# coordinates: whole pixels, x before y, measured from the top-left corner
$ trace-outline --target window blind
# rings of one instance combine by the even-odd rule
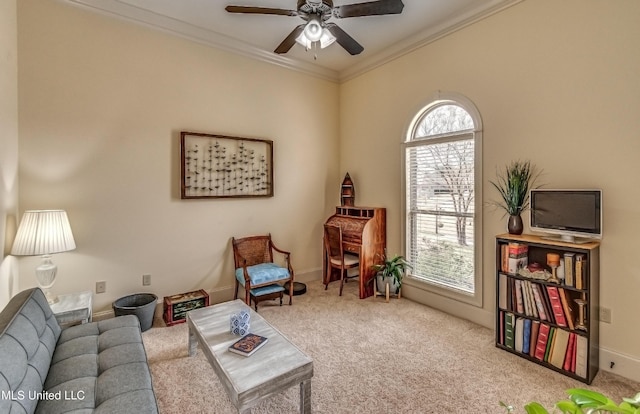
[[[474,230],[473,225],[475,216],[474,201],[474,141],[472,133],[463,132],[456,134],[434,138],[422,138],[411,143],[405,148],[406,172],[408,259],[413,266],[412,275],[429,282],[466,293],[474,293]]]

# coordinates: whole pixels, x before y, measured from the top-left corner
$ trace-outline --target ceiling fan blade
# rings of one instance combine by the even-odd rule
[[[333,23],[326,23],[326,29],[335,37],[337,42],[348,52],[352,55],[357,55],[361,53],[364,49],[359,43],[338,26]]]
[[[290,10],[273,8],[256,7],[246,6],[228,6],[224,9],[228,12],[233,13],[259,14],[275,15],[294,16],[298,16],[298,12],[294,10]]]
[[[301,24],[294,29],[282,42],[275,50],[274,52],[278,54],[282,54],[287,53],[296,42],[296,39],[300,34],[304,30],[305,24]]]
[[[338,18],[359,17],[366,16],[379,15],[398,14],[402,13],[404,6],[403,2],[400,0],[381,0],[377,1],[373,1],[362,3],[346,5],[334,7],[333,12],[334,16]]]

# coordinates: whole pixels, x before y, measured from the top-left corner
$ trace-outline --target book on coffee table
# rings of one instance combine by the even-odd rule
[[[268,338],[255,334],[249,333],[234,343],[228,348],[230,352],[233,352],[245,356],[250,356],[260,348],[265,345],[268,340]]]

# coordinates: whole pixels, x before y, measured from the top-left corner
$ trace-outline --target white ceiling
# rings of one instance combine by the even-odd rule
[[[364,47],[364,51],[356,56],[352,56],[336,43],[324,49],[318,50],[316,60],[312,50],[308,51],[296,44],[287,54],[279,55],[272,52],[294,28],[304,22],[298,17],[272,15],[232,14],[223,9],[228,5],[267,7],[296,10],[296,0],[64,0],[70,3],[158,29],[202,43],[310,73],[334,81],[345,80],[485,17],[522,0],[403,0],[405,6],[402,14],[394,15],[358,17],[341,19],[331,18],[332,22],[337,24]],[[362,0],[334,0],[334,6],[365,2]]]

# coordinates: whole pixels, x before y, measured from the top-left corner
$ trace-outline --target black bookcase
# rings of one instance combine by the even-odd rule
[[[528,360],[588,384],[592,382],[599,368],[599,243],[593,242],[579,244],[550,240],[535,236],[502,234],[496,237],[496,347],[515,354]],[[544,269],[556,276],[559,282],[544,279],[539,272],[528,272],[527,266],[537,262]],[[548,262],[554,263],[554,258],[561,259],[565,276],[564,280],[558,278],[558,271],[549,266]]]

